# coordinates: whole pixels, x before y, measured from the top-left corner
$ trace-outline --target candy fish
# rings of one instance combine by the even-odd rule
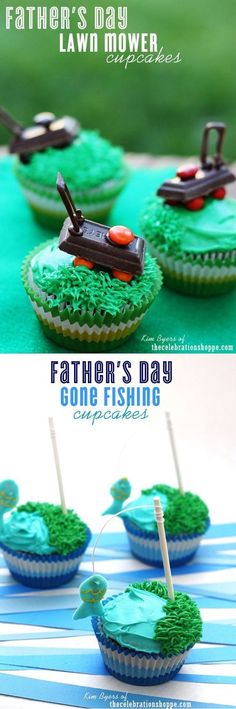
[[[75,620],[83,618],[94,615],[101,616],[103,612],[103,607],[101,601],[106,593],[107,587],[107,580],[102,576],[97,574],[90,577],[83,582],[80,587],[80,596],[82,603],[77,609],[74,614],[73,618]]]
[[[5,480],[0,483],[0,507],[7,511],[8,511],[15,507],[18,501],[19,497],[19,493],[17,484],[12,480]]]
[[[120,478],[117,482],[113,484],[110,490],[111,495],[113,498],[113,502],[111,506],[102,514],[104,515],[111,514],[115,514],[121,511],[123,504],[129,497],[131,493],[131,486],[128,478]]]
[[[17,504],[19,497],[19,493],[17,484],[12,480],[5,480],[0,483],[0,527],[3,523],[2,519],[5,512],[9,511],[14,508]]]

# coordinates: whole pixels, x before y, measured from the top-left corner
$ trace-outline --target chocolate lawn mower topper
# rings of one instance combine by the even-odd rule
[[[224,123],[213,123],[211,122],[206,124],[203,135],[200,158],[201,162],[200,165],[191,165],[187,164],[180,167],[177,171],[176,177],[172,179],[165,181],[158,190],[157,194],[165,198],[167,204],[174,206],[182,203],[186,208],[192,211],[196,211],[202,208],[205,202],[204,198],[208,196],[220,200],[224,198],[226,194],[225,185],[234,181],[236,178],[224,162],[222,155],[222,148],[226,127]],[[214,130],[217,131],[216,152],[213,157],[208,157],[208,150],[210,133]]]
[[[96,222],[85,219],[80,210],[75,208],[71,195],[60,173],[58,173],[57,182],[57,188],[69,216],[65,221],[62,228],[59,241],[59,248],[68,253],[75,256],[74,266],[83,266],[92,269],[95,265],[110,269],[114,277],[125,282],[130,282],[134,275],[141,275],[144,267],[144,259],[145,245],[143,239],[133,234],[131,230],[123,226],[119,226],[109,227]]]
[[[9,147],[10,153],[15,153],[19,155],[21,162],[26,163],[30,162],[30,155],[37,151],[42,151],[50,147],[59,148],[63,148],[71,144],[79,132],[79,124],[74,118],[67,116],[57,119],[53,113],[49,112],[43,112],[34,116],[32,126],[25,128],[15,121],[7,111],[2,107],[0,107],[0,120],[10,131],[14,135]]]

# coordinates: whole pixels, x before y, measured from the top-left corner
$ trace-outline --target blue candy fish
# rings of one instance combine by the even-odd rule
[[[80,587],[80,595],[82,603],[75,612],[73,616],[75,620],[83,618],[94,615],[101,616],[103,612],[103,607],[101,601],[105,594],[107,589],[107,580],[102,576],[97,574],[91,576],[82,583]]]
[[[110,490],[111,495],[113,498],[113,502],[111,506],[102,514],[104,515],[111,514],[115,514],[121,511],[124,503],[129,497],[131,493],[131,486],[128,478],[120,478],[117,482],[113,484]]]
[[[2,526],[2,519],[5,512],[9,511],[14,508],[17,504],[19,497],[19,492],[17,484],[12,480],[5,480],[0,483],[0,526]]]

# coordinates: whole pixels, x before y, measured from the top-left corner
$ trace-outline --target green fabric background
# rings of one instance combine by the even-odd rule
[[[11,158],[5,158],[0,161],[0,199],[1,221],[0,263],[1,303],[0,348],[1,353],[47,353],[66,350],[60,349],[44,336],[21,283],[20,272],[21,263],[29,250],[55,234],[42,229],[36,224],[22,195],[12,171]],[[128,340],[125,346],[115,352],[166,354],[171,354],[176,351],[190,353],[195,351],[206,352],[208,346],[218,346],[218,352],[236,352],[236,330],[235,325],[236,303],[236,289],[227,295],[205,299],[197,299],[176,294],[163,287],[136,333]],[[139,214],[146,196],[156,189],[158,182],[158,174],[156,170],[141,169],[134,172],[129,183],[115,205],[109,220],[111,224],[125,224],[138,233],[139,229]],[[155,339],[158,349],[152,349],[152,343],[141,339],[145,336]],[[189,349],[182,350],[182,337]],[[167,168],[166,175],[172,172]]]

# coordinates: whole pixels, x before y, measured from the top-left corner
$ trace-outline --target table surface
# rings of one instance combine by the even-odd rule
[[[13,353],[66,351],[45,338],[30,306],[20,280],[20,270],[23,259],[32,248],[44,240],[56,235],[40,228],[34,221],[12,172],[9,157],[0,161],[0,202],[3,230],[8,236],[1,240],[0,251],[1,282],[3,287],[4,318],[1,319],[1,352]],[[197,346],[202,352],[211,351],[236,351],[236,333],[234,325],[236,309],[236,290],[223,296],[204,299],[188,297],[162,289],[136,332],[117,352],[152,352],[157,342],[159,352],[165,353],[171,346],[180,351],[190,353],[196,351]],[[164,169],[169,170],[171,165],[178,164],[184,158],[152,158],[145,156],[128,156],[129,163],[134,169],[129,183],[117,201],[110,215],[110,223],[125,223],[138,233],[139,229],[139,214],[146,196],[155,191],[159,180],[158,171]],[[231,185],[229,191],[236,196],[235,185]]]

